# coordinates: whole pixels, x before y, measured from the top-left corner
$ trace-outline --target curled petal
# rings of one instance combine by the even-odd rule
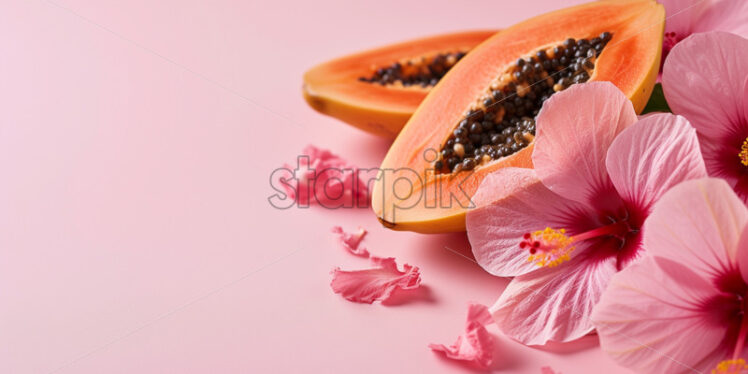
[[[281,178],[281,185],[289,196],[298,203],[307,206],[315,203],[329,208],[363,206],[368,205],[369,197],[368,187],[361,179],[359,175],[359,169],[338,156],[327,150],[308,145],[298,157],[296,166],[284,165],[287,170],[293,169],[293,173],[284,172]]]
[[[371,269],[346,271],[336,268],[332,271],[333,277],[331,284],[332,290],[350,301],[370,304],[376,301],[387,300],[396,289],[413,289],[418,287],[421,281],[419,267],[403,264],[403,271],[399,270],[394,258],[387,258],[371,257],[372,261],[376,267]]]
[[[349,252],[357,256],[365,257],[369,257],[369,253],[367,249],[359,245],[367,233],[365,229],[359,227],[357,233],[347,233],[339,226],[335,226],[331,229],[333,233],[338,234],[339,239],[342,246],[344,248]]]
[[[479,304],[471,304],[468,310],[468,314],[464,334],[459,336],[454,344],[448,346],[441,344],[430,344],[428,347],[434,351],[441,352],[447,357],[452,359],[471,362],[481,367],[487,367],[491,365],[493,358],[493,339],[484,326],[491,320],[491,316],[486,306]]]

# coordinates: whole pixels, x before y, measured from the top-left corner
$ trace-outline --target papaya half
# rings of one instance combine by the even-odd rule
[[[604,0],[559,10],[524,21],[496,34],[475,48],[442,78],[422,103],[393,143],[382,164],[373,188],[372,208],[384,226],[397,230],[407,230],[427,233],[465,231],[465,212],[472,206],[471,198],[486,175],[500,168],[512,166],[530,168],[535,130],[534,119],[544,102],[553,94],[575,84],[590,81],[611,81],[630,99],[638,113],[642,111],[653,89],[659,68],[665,17],[664,8],[653,0]]]
[[[451,33],[408,41],[343,57],[315,66],[304,74],[303,93],[308,104],[317,111],[332,116],[370,133],[394,139],[430,90],[446,72],[470,50],[494,34],[496,30]]]

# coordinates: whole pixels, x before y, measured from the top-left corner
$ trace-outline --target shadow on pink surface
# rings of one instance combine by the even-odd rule
[[[518,356],[510,353],[512,349],[511,343],[507,341],[503,341],[499,335],[491,333],[494,345],[492,354],[493,356],[493,363],[488,367],[481,367],[479,364],[466,361],[462,361],[451,359],[437,352],[433,354],[441,362],[452,369],[466,372],[485,373],[499,371],[516,372],[521,363],[517,360]]]
[[[382,306],[393,307],[417,303],[435,304],[439,301],[435,298],[431,289],[428,285],[421,284],[418,288],[406,290],[398,289],[387,299],[381,302]]]
[[[592,333],[577,340],[565,343],[554,342],[550,342],[543,346],[538,346],[532,347],[539,350],[561,355],[577,353],[581,351],[593,349],[597,348],[599,345],[599,340],[596,334]]]
[[[472,253],[469,241],[465,232],[459,232],[455,233],[433,234],[422,236],[424,244],[433,250],[428,252],[445,252],[453,257],[461,258],[465,261],[471,262],[477,265],[477,263]],[[437,251],[437,248],[442,249]]]

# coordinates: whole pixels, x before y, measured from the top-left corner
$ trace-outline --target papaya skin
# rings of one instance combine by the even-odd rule
[[[362,103],[356,103],[314,92],[304,84],[303,89],[304,100],[315,110],[321,113],[338,119],[362,130],[377,136],[388,138],[395,138],[415,110],[399,109],[388,107],[376,107]],[[415,93],[413,94],[425,99],[426,93]]]
[[[532,168],[533,143],[513,155],[477,166],[473,171],[454,174],[434,174],[428,171],[432,161],[423,156],[431,149],[439,149],[471,103],[483,93],[491,82],[518,58],[532,53],[541,47],[558,44],[569,37],[580,38],[595,36],[604,31],[610,31],[614,37],[600,55],[590,81],[609,81],[615,84],[631,101],[638,114],[643,110],[654,86],[659,68],[665,17],[664,8],[653,0],[605,0],[564,9],[527,20],[498,33],[474,49],[442,79],[426,98],[398,136],[383,161],[379,180],[375,182],[372,197],[372,208],[382,224],[390,229],[430,233],[465,231],[465,215],[472,203],[470,199],[486,175],[503,167],[517,167]],[[444,204],[445,200],[452,202],[454,195],[458,204]],[[410,186],[402,182],[409,178]]]
[[[482,30],[438,35],[399,43],[346,56],[317,65],[304,74],[302,90],[304,98],[311,107],[321,113],[334,117],[369,133],[387,138],[394,139],[428,93],[431,88],[384,86],[375,83],[361,82],[357,78],[371,76],[376,68],[390,65],[396,61],[447,52],[468,51],[496,33],[498,30]]]

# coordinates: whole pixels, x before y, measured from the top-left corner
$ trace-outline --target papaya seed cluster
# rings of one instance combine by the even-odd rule
[[[416,58],[396,62],[388,66],[379,68],[375,70],[372,76],[368,77],[360,77],[359,81],[363,82],[381,84],[379,85],[419,86],[426,88],[436,85],[441,78],[461,59],[467,54],[464,52],[452,52],[440,53],[429,57],[425,56],[421,56]]]
[[[557,45],[539,50],[527,57],[520,58],[495,80],[491,84],[488,90],[469,108],[445,142],[434,165],[435,173],[454,173],[471,170],[479,165],[514,154],[529,145],[534,138],[536,128],[535,119],[543,104],[552,95],[567,88],[571,85],[588,81],[594,71],[596,60],[612,37],[611,32],[603,32],[599,36],[589,39],[577,39],[570,38]]]

